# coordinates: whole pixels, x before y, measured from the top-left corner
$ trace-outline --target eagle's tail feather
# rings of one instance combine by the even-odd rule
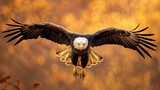
[[[89,69],[92,65],[96,65],[98,62],[102,62],[103,58],[97,54],[91,49],[90,48],[89,56],[89,60],[87,66]]]
[[[57,56],[59,57],[61,62],[65,62],[66,65],[71,65],[72,64],[71,59],[71,48],[69,47],[61,51],[57,52],[56,53]]]

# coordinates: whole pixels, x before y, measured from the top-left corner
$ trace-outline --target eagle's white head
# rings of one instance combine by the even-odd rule
[[[83,50],[87,48],[88,44],[88,39],[84,37],[78,37],[74,39],[73,44],[74,48],[78,49],[79,50]]]

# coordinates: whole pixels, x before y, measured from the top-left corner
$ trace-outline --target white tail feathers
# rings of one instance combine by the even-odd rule
[[[103,60],[103,58],[97,54],[91,49],[90,48],[89,54],[89,58],[87,66],[89,69],[92,65],[96,65],[98,62],[102,62]]]
[[[58,52],[56,54],[60,59],[60,61],[65,62],[66,65],[71,65],[72,64],[71,59],[71,48],[69,46],[68,48]]]

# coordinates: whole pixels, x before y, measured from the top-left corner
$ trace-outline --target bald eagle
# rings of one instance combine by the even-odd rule
[[[145,47],[155,51],[156,50],[152,47],[158,47],[154,44],[150,42],[156,40],[149,38],[149,36],[153,36],[155,34],[141,34],[139,33],[145,31],[148,27],[145,28],[140,30],[136,30],[139,26],[138,24],[137,27],[130,31],[125,30],[112,27],[106,28],[98,31],[93,34],[79,34],[70,32],[69,33],[67,29],[62,26],[47,22],[43,23],[27,24],[22,23],[10,18],[15,24],[5,24],[7,25],[15,28],[13,28],[2,32],[5,33],[9,33],[3,37],[7,37],[11,36],[11,38],[6,42],[9,42],[17,38],[19,38],[19,40],[13,45],[16,45],[22,41],[25,40],[32,39],[36,39],[39,37],[45,38],[59,44],[64,44],[69,47],[65,49],[56,53],[60,60],[61,61],[68,65],[73,65],[74,67],[73,71],[73,75],[82,79],[86,76],[85,72],[85,68],[88,67],[92,67],[90,66],[95,65],[103,60],[104,59],[90,48],[94,47],[109,44],[121,45],[125,47],[125,48],[129,48],[134,50],[138,52],[142,57],[144,57],[144,53],[150,57],[152,56],[143,48]],[[77,69],[77,67],[83,68],[81,69],[83,70],[79,73]]]

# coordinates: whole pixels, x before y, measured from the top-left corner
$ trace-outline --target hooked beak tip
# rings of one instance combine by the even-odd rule
[[[80,45],[79,48],[81,50],[83,50],[83,45]]]

